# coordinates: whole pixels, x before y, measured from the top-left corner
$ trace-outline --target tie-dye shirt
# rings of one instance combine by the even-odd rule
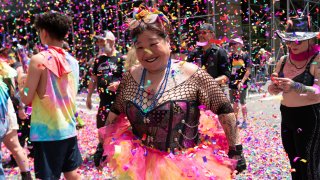
[[[30,135],[31,141],[54,141],[67,139],[76,136],[76,120],[75,116],[76,110],[76,97],[78,85],[79,71],[79,66],[77,60],[70,55],[66,53],[66,59],[68,62],[72,71],[71,73],[65,74],[59,78],[47,69],[48,74],[47,79],[46,93],[43,99],[40,99],[37,92],[32,102],[32,107],[31,126]]]

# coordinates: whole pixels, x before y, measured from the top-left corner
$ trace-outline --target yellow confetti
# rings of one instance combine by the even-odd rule
[[[307,163],[307,160],[303,159],[299,160],[304,163]]]
[[[146,48],[145,47],[144,51],[150,54],[153,54],[152,51]]]

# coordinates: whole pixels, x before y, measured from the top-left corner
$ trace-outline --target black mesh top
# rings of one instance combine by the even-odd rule
[[[134,103],[134,99],[138,90],[139,83],[135,81],[135,80],[129,72],[125,74],[121,82],[117,91],[117,98],[111,109],[111,111],[117,114],[124,113],[126,114],[131,124],[133,133],[146,145],[156,148],[163,151],[172,151],[176,148],[180,149],[194,147],[198,142],[198,130],[200,111],[198,107],[200,105],[204,105],[208,109],[217,114],[224,114],[234,112],[229,101],[220,89],[220,87],[209,74],[199,68],[191,77],[172,88],[165,91],[155,107],[146,113],[143,113],[145,108],[151,104],[149,94],[148,92],[144,91],[139,94],[144,97],[137,100],[139,101],[143,101],[143,108]]]

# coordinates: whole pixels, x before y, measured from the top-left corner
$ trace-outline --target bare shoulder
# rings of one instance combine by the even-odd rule
[[[184,61],[181,61],[177,62],[173,62],[177,69],[178,68],[182,73],[183,74],[184,74],[189,77],[196,73],[199,68],[197,65]]]
[[[42,64],[44,61],[44,57],[46,57],[42,54],[41,53],[41,52],[37,54],[32,56],[31,59],[30,63],[35,63],[40,64],[38,63]]]
[[[320,71],[320,54],[319,52],[311,64],[310,73],[316,77],[317,80],[320,76],[319,69]]]
[[[312,63],[311,61],[311,66],[313,66],[320,67],[320,53],[318,53],[314,59]],[[318,67],[317,69],[319,69]]]
[[[314,60],[314,62],[316,62],[320,63],[320,53],[318,53]]]
[[[142,73],[143,67],[142,65],[138,64],[139,65],[135,65],[130,68],[129,72],[135,80],[138,80]]]
[[[132,73],[136,72],[138,69],[142,69],[141,65],[139,64],[135,65],[134,64],[131,68],[130,66],[129,72]]]

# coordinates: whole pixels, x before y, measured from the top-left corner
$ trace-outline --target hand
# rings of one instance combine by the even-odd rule
[[[77,120],[76,129],[78,130],[84,127],[85,125],[85,124],[82,118],[78,115],[76,118]]]
[[[111,83],[110,84],[108,87],[108,90],[115,92],[116,92],[117,89],[120,83],[119,81]]]
[[[277,84],[272,84],[268,86],[268,92],[272,95],[277,95],[284,90],[280,88],[279,87]]]
[[[91,110],[92,108],[92,104],[91,95],[90,97],[88,96],[86,100],[86,107]]]
[[[19,109],[18,112],[18,117],[22,120],[24,120],[28,118],[28,116],[25,112],[24,109]]]
[[[26,81],[27,77],[27,76],[28,75],[25,74],[21,75],[18,79],[18,85],[19,89],[26,87],[25,86]]]
[[[278,81],[278,87],[281,89],[285,92],[289,92],[291,89],[294,83],[295,82],[291,79],[287,78],[275,78],[276,81]]]
[[[275,73],[272,73],[270,77],[271,77],[271,80],[272,84],[276,84],[277,86],[278,82],[278,81],[274,79],[277,78],[278,78],[278,73],[274,72]]]
[[[240,84],[239,82],[237,86],[238,90],[241,90],[243,87],[243,83],[241,81]]]

